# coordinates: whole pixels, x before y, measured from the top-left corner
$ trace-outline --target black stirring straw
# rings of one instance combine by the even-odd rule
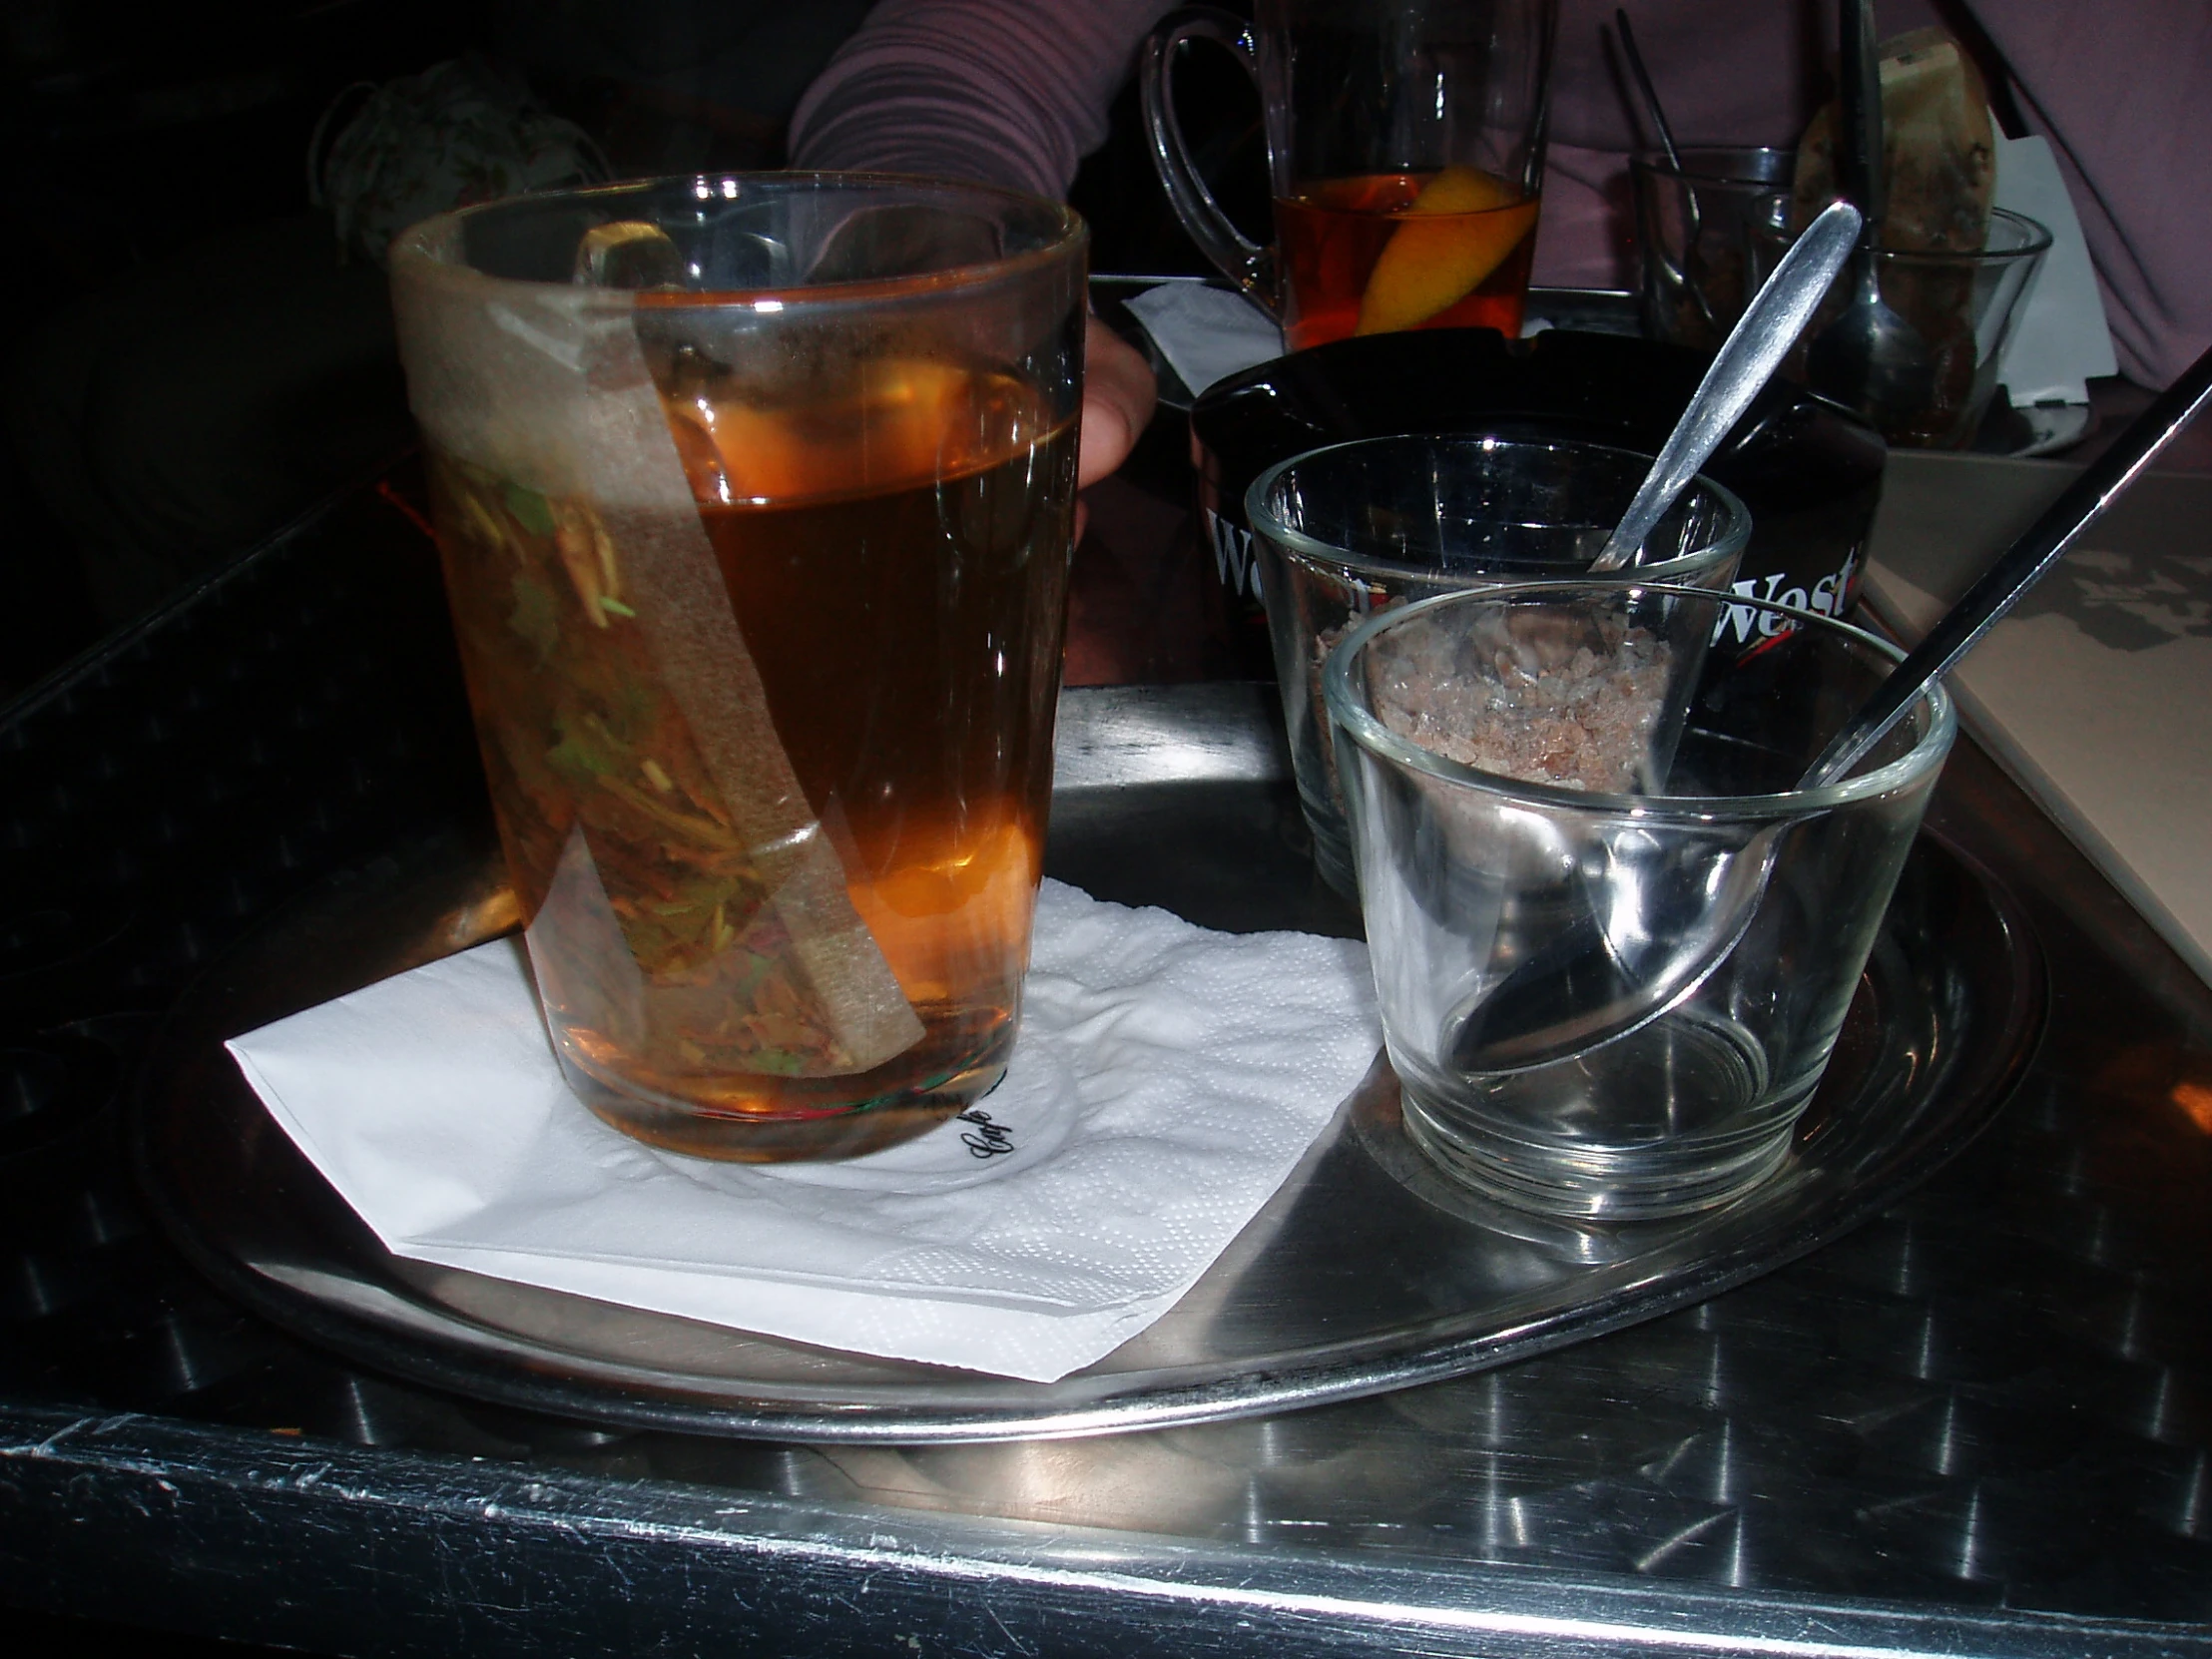
[[[1678,175],[1684,171],[1677,145],[1659,99],[1655,83],[1637,46],[1633,29],[1625,9],[1616,8],[1614,22],[1625,60],[1669,165]]]

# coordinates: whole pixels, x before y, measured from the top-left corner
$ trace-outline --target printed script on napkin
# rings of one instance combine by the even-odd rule
[[[562,1083],[516,940],[501,940],[411,971],[231,1041],[230,1049],[278,1124],[394,1255],[814,1345],[1050,1382],[1103,1357],[1166,1314],[1280,1187],[1373,1062],[1381,1037],[1364,944],[1291,933],[1222,935],[1160,911],[1109,904],[1048,880],[1040,898],[1020,1036],[1003,1083],[969,1111],[907,1144],[841,1163],[743,1166],[684,1158],[635,1143],[588,1114]]]

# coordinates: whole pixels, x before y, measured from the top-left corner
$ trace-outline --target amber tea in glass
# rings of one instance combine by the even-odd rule
[[[691,203],[607,199],[597,269],[659,278],[630,290],[573,284],[549,309],[461,284],[491,321],[469,419],[424,414],[449,598],[495,809],[556,1053],[581,1098],[625,1131],[673,1149],[744,1160],[849,1153],[904,1137],[973,1101],[1002,1073],[1016,1027],[1045,825],[1073,500],[1080,234],[1059,208],[987,192],[826,181],[705,181],[724,242],[687,234]],[[731,257],[729,241],[785,278],[774,291],[698,292],[672,278]],[[500,422],[527,379],[566,373],[576,420]],[[435,295],[409,319],[409,366],[453,327]],[[803,280],[772,269],[814,240]],[[415,376],[418,406],[440,398],[435,367]],[[725,209],[758,191],[750,217]],[[871,277],[885,262],[925,267]]]
[[[1360,334],[1418,327],[1484,326],[1517,336],[1521,326],[1533,251],[1537,201],[1487,174],[1457,167],[1426,176],[1397,173],[1321,182],[1273,205],[1284,274],[1283,319],[1287,343],[1295,350]]]

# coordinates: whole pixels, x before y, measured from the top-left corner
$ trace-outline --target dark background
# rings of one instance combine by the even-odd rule
[[[0,335],[0,704],[21,693],[182,582],[217,567],[329,494],[374,473],[408,438],[395,360],[364,377],[356,354],[343,381],[331,363],[301,367],[274,398],[266,365],[253,392],[175,364],[288,356],[315,323],[312,296],[293,306],[281,342],[210,320],[203,349],[156,357],[141,383],[111,337],[153,298],[184,304],[175,327],[188,329],[209,276],[242,248],[280,238],[296,260],[319,260],[309,193],[308,153],[318,120],[337,103],[336,130],[360,88],[473,53],[523,70],[539,101],[587,129],[620,177],[777,165],[782,159],[779,120],[671,88],[592,72],[590,51],[542,44],[593,27],[659,31],[642,56],[683,64],[682,43],[749,0],[225,0],[181,7],[147,0],[11,0],[0,8],[0,181],[13,234]],[[156,570],[121,597],[86,581],[87,539],[70,493],[88,476],[157,515],[168,474],[196,480],[231,460],[262,477],[261,497],[227,523],[161,552]],[[1094,225],[1094,271],[1174,275],[1206,269],[1168,211],[1152,171],[1133,83],[1115,104],[1110,142],[1086,163],[1071,197]],[[1256,96],[1226,53],[1193,51],[1176,82],[1188,135],[1238,219],[1264,230],[1266,207]],[[788,107],[810,59],[831,47],[840,19],[790,50],[759,102]],[[241,415],[238,403],[317,411],[329,430],[301,432],[301,416]],[[70,376],[95,375],[104,408],[89,414],[70,390]],[[355,266],[351,324],[331,312],[330,330],[359,329],[360,292],[373,276]],[[192,440],[163,457],[165,430]],[[70,466],[55,465],[54,444],[69,445]]]
[[[6,61],[0,88],[0,194],[8,204],[7,305],[0,315],[0,362],[13,370],[34,338],[80,321],[61,313],[196,246],[248,227],[308,213],[306,150],[318,116],[349,84],[406,74],[480,44],[486,27],[476,0],[236,0],[181,6],[142,0],[10,0],[0,8]],[[15,694],[91,643],[101,631],[72,539],[34,482],[18,444],[10,442],[0,461],[0,701]],[[54,418],[41,388],[22,386],[12,371],[5,380],[10,425]]]

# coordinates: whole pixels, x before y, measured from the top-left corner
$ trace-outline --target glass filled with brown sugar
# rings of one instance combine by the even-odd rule
[[[430,220],[395,242],[392,278],[411,399],[425,436],[450,607],[492,797],[553,1047],[578,1097],[625,1133],[680,1152],[747,1161],[853,1155],[915,1134],[975,1101],[1001,1076],[1015,1033],[1044,836],[1071,546],[1086,234],[1062,206],[980,187],[855,176],[790,174],[667,181],[516,200]]]

